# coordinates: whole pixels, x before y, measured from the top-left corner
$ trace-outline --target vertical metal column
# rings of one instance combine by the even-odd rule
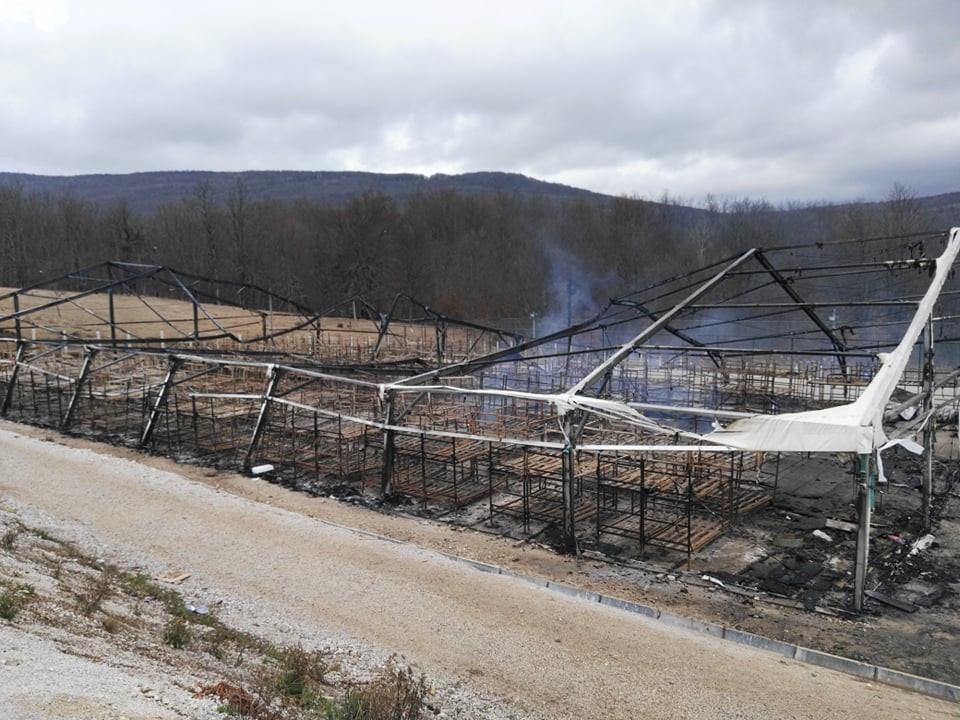
[[[384,431],[382,468],[381,487],[381,495],[386,496],[390,495],[392,491],[392,483],[395,445],[395,433],[392,427],[395,421],[395,395],[393,391],[386,391],[385,396],[385,423],[388,427]]]
[[[0,406],[0,416],[6,415],[12,402],[15,387],[18,377],[21,364],[25,353],[26,343],[18,340],[14,363],[8,383],[7,388]]]
[[[111,345],[116,347],[117,343],[117,332],[115,314],[114,292],[112,287],[110,287],[107,292],[108,296],[108,306],[111,341]]]
[[[62,429],[68,428],[73,418],[82,390],[83,385],[89,374],[92,362],[97,353],[96,348],[87,348],[85,356],[80,371],[74,385],[74,391],[61,424]]]
[[[874,479],[869,454],[860,454],[857,461],[858,497],[858,528],[855,569],[854,607],[858,612],[863,609],[866,574],[868,569],[871,517],[873,505]]]
[[[15,331],[18,343],[22,342],[22,328],[20,314],[20,308],[19,293],[13,293],[13,304],[15,324]]]
[[[244,472],[249,472],[251,468],[253,456],[260,441],[269,412],[271,398],[276,389],[278,383],[282,373],[280,369],[275,365],[271,365],[268,372],[268,378],[263,398],[257,420],[255,424],[251,440],[245,455],[242,467]]]
[[[933,415],[934,403],[934,349],[932,315],[927,321],[924,338],[924,359],[922,383],[923,400],[922,409],[926,417],[923,434],[924,460],[922,482],[922,523],[924,531],[929,531],[932,525],[931,510],[931,505],[933,494],[933,466],[935,443],[935,419]]]
[[[173,383],[174,376],[182,361],[175,357],[170,357],[167,372],[140,439],[140,446],[145,446],[149,443],[155,428],[157,420],[161,411],[166,404],[168,395]]]
[[[577,551],[575,519],[575,490],[574,485],[576,478],[576,451],[574,434],[578,424],[572,411],[564,419],[564,429],[567,439],[562,458],[562,490],[563,498],[562,531],[563,543],[567,550],[573,552]]]

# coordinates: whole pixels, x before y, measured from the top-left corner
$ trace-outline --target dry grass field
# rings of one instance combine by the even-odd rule
[[[196,318],[198,332],[206,347],[214,349],[226,349],[238,346],[235,340],[217,337],[229,332],[252,349],[260,349],[264,344],[257,338],[285,331],[290,331],[271,340],[268,347],[281,351],[314,354],[322,348],[324,355],[352,356],[375,345],[379,326],[371,319],[347,317],[322,317],[319,322],[294,330],[310,320],[306,316],[292,313],[251,310],[226,304],[204,303]],[[118,340],[122,342],[152,339],[171,343],[189,341],[194,329],[193,305],[184,299],[155,297],[145,298],[128,294],[114,294],[113,301]],[[22,325],[25,339],[48,340],[60,338],[62,333],[93,341],[111,339],[109,297],[107,293],[95,293],[82,298],[50,307],[24,317]],[[435,352],[436,334],[433,325],[398,321],[391,323],[382,355],[406,354],[431,355]],[[20,311],[41,306],[65,297],[68,293],[51,290],[34,290],[19,296]],[[465,353],[476,338],[477,332],[462,328],[447,328],[446,346],[454,354]],[[13,298],[3,297],[15,289],[0,287],[0,319],[14,312]],[[0,335],[15,333],[15,324],[12,319],[0,320]],[[476,347],[491,348],[482,343]]]

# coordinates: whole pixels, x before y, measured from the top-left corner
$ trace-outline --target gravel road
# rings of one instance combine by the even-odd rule
[[[786,660],[765,653],[664,626],[599,605],[562,597],[516,579],[479,573],[427,550],[371,539],[297,513],[246,499],[147,465],[0,429],[0,497],[66,537],[71,535],[117,562],[192,573],[187,589],[214,598],[225,598],[224,611],[240,618],[280,618],[291,627],[322,637],[347,638],[382,653],[399,652],[437,677],[459,681],[482,695],[497,697],[528,714],[552,718],[871,718],[956,718],[954,705]]]

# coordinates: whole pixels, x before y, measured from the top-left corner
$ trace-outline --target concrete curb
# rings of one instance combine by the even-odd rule
[[[758,635],[732,628],[664,612],[659,609],[612,596],[608,596],[535,576],[516,572],[499,566],[441,551],[434,550],[378,533],[313,517],[317,522],[366,537],[397,545],[404,545],[435,554],[485,573],[510,577],[578,600],[600,604],[684,630],[690,631],[768,652],[800,662],[840,672],[862,679],[892,686],[960,704],[960,686],[862,662]]]
[[[778,654],[788,658],[795,658],[797,646],[792,644],[732,628],[724,627],[723,637],[727,640],[740,644],[746,645],[770,652]]]
[[[878,666],[877,670],[876,681],[881,683],[888,684],[946,700],[960,703],[960,687],[946,683]]]
[[[803,663],[843,673],[860,679],[888,685],[960,704],[960,686],[918,676],[773,639],[736,629],[669,613],[649,606],[517,572],[494,565],[446,553],[439,553],[447,558],[486,573],[508,576],[578,600],[600,604],[671,626],[754,648]]]
[[[876,666],[871,665],[847,658],[807,648],[796,646],[794,660],[818,666],[870,680],[876,679],[877,670]]]
[[[725,628],[719,625],[661,611],[659,614],[659,621],[668,625],[709,635],[719,638],[724,638],[725,632]]]

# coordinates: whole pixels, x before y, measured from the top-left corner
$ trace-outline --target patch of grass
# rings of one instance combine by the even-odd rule
[[[75,593],[77,601],[77,608],[84,615],[88,617],[102,609],[102,604],[113,592],[114,571],[108,568],[100,572],[97,577],[88,582],[87,587],[82,591]]]
[[[279,649],[278,654],[270,659],[254,682],[252,694],[224,683],[209,688],[203,693],[216,695],[224,701],[220,709],[222,713],[263,720],[410,720],[422,720],[427,717],[429,689],[424,676],[392,659],[378,678],[371,682],[351,688],[345,695],[337,699],[328,696],[325,676],[330,667],[325,654],[307,651],[299,647]]]
[[[265,662],[254,675],[251,688],[259,712],[253,716],[261,720],[271,720],[276,717],[293,720],[325,719],[327,709],[333,706],[327,692],[333,689],[327,686],[325,677],[329,667],[328,658],[324,653],[307,651],[301,646],[283,648],[265,644],[260,650]],[[274,715],[266,710],[280,708],[280,715]]]
[[[217,697],[222,701],[217,709],[220,713],[231,716],[255,719],[272,720],[275,716],[266,712],[263,705],[252,695],[241,687],[227,682],[222,681],[214,685],[205,686],[197,693],[197,697]]]
[[[0,618],[10,621],[13,621],[19,613],[21,605],[19,599],[11,590],[5,589],[0,594]]]
[[[391,660],[381,677],[366,685],[353,689],[338,703],[331,705],[326,716],[326,720],[421,720],[425,715],[429,691],[424,674],[417,675],[409,666],[403,666]]]
[[[23,608],[35,594],[34,588],[26,584],[19,584],[15,585],[6,585],[0,592],[0,618],[10,621],[14,620]]]
[[[11,551],[15,549],[16,543],[22,531],[22,527],[14,526],[6,529],[0,537],[0,548],[6,551]]]
[[[183,649],[189,644],[192,636],[189,628],[187,624],[183,619],[178,617],[171,620],[165,627],[163,633],[163,642],[167,645],[176,649]]]
[[[315,652],[307,652],[299,645],[285,650],[281,653],[277,681],[277,690],[283,696],[296,699],[302,699],[312,688],[325,683],[325,675],[327,671],[327,661],[322,654]]]

